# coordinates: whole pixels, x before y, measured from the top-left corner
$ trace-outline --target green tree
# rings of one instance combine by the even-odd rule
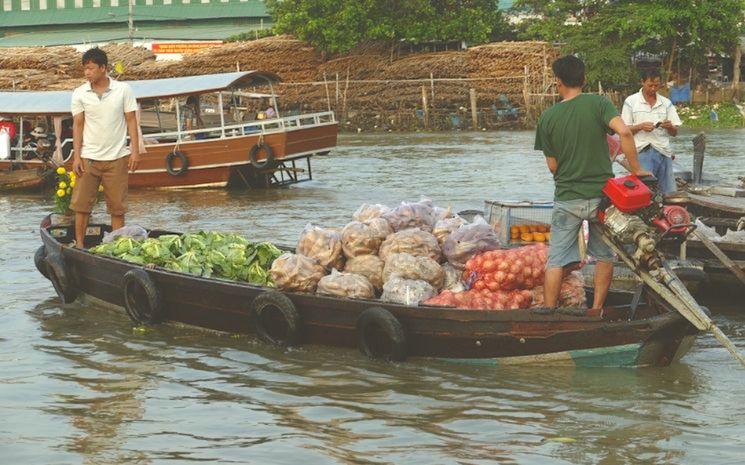
[[[650,0],[590,0],[580,1],[558,0],[518,0],[514,7],[532,16],[523,27],[522,38],[537,38],[560,42],[565,53],[576,53],[586,61],[588,84],[595,86],[599,80],[606,86],[621,87],[637,82],[631,60],[636,52],[660,53],[665,59],[665,69],[670,72],[677,59],[692,66],[704,63],[708,53],[729,53],[733,48],[742,30],[744,2],[740,0],[667,0],[663,2]]]
[[[509,29],[498,8],[498,0],[266,0],[274,19],[275,29],[278,33],[287,33],[309,42],[324,52],[346,52],[364,41],[387,41],[408,40],[416,43],[434,41],[464,40],[470,43],[482,43],[506,33]]]

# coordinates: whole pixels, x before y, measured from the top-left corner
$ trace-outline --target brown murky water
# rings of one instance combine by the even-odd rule
[[[745,372],[708,336],[701,337],[679,365],[655,369],[484,368],[426,362],[387,364],[370,361],[351,350],[307,347],[285,351],[256,342],[165,326],[145,334],[134,332],[126,315],[77,304],[61,307],[50,284],[35,271],[31,258],[39,243],[37,225],[52,203],[40,195],[0,197],[0,278],[3,302],[0,314],[0,457],[7,464],[55,464],[264,463],[279,464],[376,463],[469,464],[501,462],[526,464],[569,463],[742,463],[745,450]],[[532,151],[531,132],[474,133],[346,136],[332,156],[314,160],[314,182],[272,191],[229,192],[221,190],[132,192],[130,223],[181,230],[214,229],[240,232],[251,238],[292,243],[306,222],[342,225],[361,202],[391,203],[426,195],[455,209],[482,208],[482,199],[549,199],[553,190],[541,154]],[[745,169],[745,131],[721,131],[710,134],[707,169],[734,180]],[[722,328],[745,351],[745,310],[740,299],[714,303]],[[679,136],[680,161],[688,167],[691,132]]]

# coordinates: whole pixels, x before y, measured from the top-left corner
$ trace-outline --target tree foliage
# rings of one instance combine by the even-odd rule
[[[498,0],[267,0],[267,5],[272,13],[276,32],[291,34],[310,43],[325,52],[346,52],[364,41],[389,41],[406,40],[416,43],[435,41],[463,40],[472,43],[481,43],[497,38],[509,29],[498,8]]]
[[[529,18],[523,26],[522,38],[536,38],[560,42],[565,53],[576,53],[586,61],[588,83],[595,86],[597,82],[623,84],[635,82],[632,59],[637,52],[645,52],[663,56],[668,69],[679,60],[693,66],[706,62],[707,53],[730,53],[742,30],[744,2],[740,0],[601,0],[518,0],[515,4],[516,9],[528,14]]]

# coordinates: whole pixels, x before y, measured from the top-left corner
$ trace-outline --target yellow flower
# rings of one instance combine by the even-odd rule
[[[69,194],[71,193],[71,188],[68,187],[66,190],[66,193]]]
[[[65,190],[61,189],[58,189],[56,193],[58,197],[64,197],[66,194]]]
[[[60,181],[62,182],[59,182],[58,187],[61,189],[63,189],[67,187],[67,185],[64,181]]]
[[[71,171],[70,173],[69,171],[69,179],[71,180],[75,180],[76,178],[76,177],[75,173]]]
[[[56,169],[57,174],[64,175],[66,173],[66,169],[63,167],[61,166]]]
[[[103,185],[99,185],[98,191],[101,192],[105,191],[104,190],[104,189]]]
[[[76,182],[74,179],[70,181],[70,187],[75,187],[76,183]]]

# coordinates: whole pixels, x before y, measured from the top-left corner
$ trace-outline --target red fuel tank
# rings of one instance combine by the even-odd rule
[[[612,204],[622,212],[627,213],[632,213],[650,205],[652,200],[652,193],[647,186],[642,183],[636,175],[630,175],[621,177],[609,179],[602,191],[610,200]]]

